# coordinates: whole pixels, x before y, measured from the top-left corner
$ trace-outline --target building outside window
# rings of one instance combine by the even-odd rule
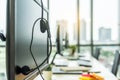
[[[66,29],[68,33],[68,35],[70,35],[69,39],[70,43],[74,43],[72,44],[76,43],[75,39],[73,38],[75,37],[73,33],[75,33],[74,26],[74,24],[76,23],[77,13],[76,5],[77,7],[76,2],[78,0],[50,0],[50,16],[49,20],[50,20],[51,33],[53,33],[52,36],[52,40],[54,45],[56,41],[56,34],[55,34],[57,30],[58,24],[59,21],[60,25],[61,26],[65,29],[64,30]]]

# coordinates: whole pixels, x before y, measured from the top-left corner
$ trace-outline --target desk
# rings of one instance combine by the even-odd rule
[[[91,69],[93,70],[100,71],[99,75],[103,76],[104,78],[104,80],[119,80],[109,71],[100,63],[94,58],[91,58],[91,59],[93,66]],[[53,74],[52,76],[52,80],[79,80],[80,74],[76,75],[78,74],[73,75],[75,74]],[[38,80],[38,76],[37,78],[34,80]],[[73,61],[72,62],[73,64]],[[41,78],[41,80],[42,80],[42,79]]]

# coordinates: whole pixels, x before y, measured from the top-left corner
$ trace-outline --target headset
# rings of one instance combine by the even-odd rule
[[[40,21],[40,30],[43,34],[44,33],[47,31],[49,39],[50,37],[51,39],[51,35],[49,25],[48,21],[44,18],[43,19],[44,12],[43,8],[44,10],[43,1],[41,0],[41,5],[39,3],[35,0],[34,0],[36,4],[37,3],[40,7],[41,6],[42,10]]]
[[[41,6],[42,10],[40,23],[40,28],[42,33],[43,33],[48,29],[46,28],[50,25],[48,25],[48,21],[47,20],[43,18],[43,13],[44,15],[43,11],[44,13],[43,8],[43,4],[42,0],[41,1]]]
[[[15,66],[15,68],[16,74],[20,74],[21,73],[25,75],[27,75],[33,70],[31,69],[27,66],[19,67],[21,66]]]
[[[42,78],[41,72],[38,67],[44,64],[46,60],[48,60],[49,56],[51,55],[51,51],[52,51],[51,33],[50,32],[49,24],[48,21],[45,18],[43,18],[43,12],[44,10],[43,10],[43,3],[42,0],[41,0],[41,5],[36,0],[33,1],[36,2],[39,6],[41,6],[42,9],[41,18],[39,18],[35,20],[34,24],[33,24],[33,28],[32,28],[32,39],[31,39],[31,43],[30,43],[30,52],[32,57],[37,67],[38,71],[40,74]],[[49,44],[50,41],[50,50],[48,49],[48,53],[50,54],[46,57],[46,59],[39,65],[36,62],[35,58],[34,57],[33,53],[32,53],[31,46],[32,46],[32,41],[33,41],[34,26],[35,27],[35,25],[37,22],[40,21],[40,30],[42,33],[45,33],[47,31],[47,37],[49,38],[47,40],[48,40],[48,44]],[[34,69],[31,69],[28,66],[23,66],[23,67],[17,66],[15,67],[16,70],[15,71],[16,71],[16,74],[20,74],[21,73],[25,75],[29,74],[30,72],[32,72]],[[44,77],[43,80],[44,80]],[[49,45],[48,45],[49,46]]]
[[[0,38],[2,41],[6,41],[6,38],[3,33],[0,33]]]

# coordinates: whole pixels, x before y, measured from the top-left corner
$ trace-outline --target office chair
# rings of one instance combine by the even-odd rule
[[[118,68],[120,61],[120,55],[118,49],[115,53],[114,59],[112,67],[112,73],[116,76],[118,69]]]
[[[95,58],[98,60],[99,58],[101,48],[96,48],[94,53],[93,56]]]

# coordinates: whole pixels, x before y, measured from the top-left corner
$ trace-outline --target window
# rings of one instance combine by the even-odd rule
[[[118,44],[119,42],[119,37],[120,39],[119,35],[118,30],[119,32],[119,28],[118,25],[119,27],[118,23],[119,25],[118,20],[119,20],[118,17],[118,0],[94,0],[93,5],[93,32],[94,38],[93,36],[94,44]]]
[[[79,11],[80,17],[80,44],[90,44],[91,37],[90,36],[90,32],[91,34],[90,29],[90,20],[91,22],[90,13],[90,0],[80,0],[79,2],[80,6],[79,4],[80,9],[79,7],[80,11],[79,9],[80,13]]]
[[[50,0],[50,24],[52,36],[52,41],[54,45],[56,41],[56,32],[58,24],[64,28],[64,30],[67,30],[69,37],[70,35],[69,39],[69,42],[72,43],[76,43],[76,32],[74,28],[76,22],[76,18],[77,12],[76,13],[77,9],[76,7],[77,5],[76,0]]]
[[[114,57],[114,53],[115,51],[120,49],[120,14],[120,1],[118,0],[51,0],[50,5],[50,24],[52,27],[51,26],[52,38],[53,42],[55,42],[55,32],[57,25],[56,21],[60,21],[65,24],[65,23],[67,24],[67,28],[69,35],[69,40],[71,44],[72,42],[79,45],[79,48],[81,53],[85,53],[85,52],[93,54],[96,47],[102,48],[101,49],[100,53],[101,51],[100,57],[99,57],[101,62],[104,61],[104,65],[107,66],[105,67],[112,66],[112,62]],[[77,20],[79,20],[80,24],[80,30],[79,39],[78,36],[78,31],[77,24]],[[77,12],[78,7],[79,6],[79,12],[80,17],[78,19],[77,15],[78,11]],[[77,1],[79,1],[79,5],[77,4]],[[62,3],[62,7],[61,5]],[[108,57],[110,58],[107,58]]]
[[[0,39],[0,80],[5,80],[6,64],[6,59],[5,61],[6,57],[5,52],[6,54],[5,49],[5,42],[2,42]],[[0,0],[0,32],[4,34],[5,36],[6,34],[6,1],[8,0]]]
[[[0,0],[0,32],[4,33],[5,35],[6,31],[6,0]]]

